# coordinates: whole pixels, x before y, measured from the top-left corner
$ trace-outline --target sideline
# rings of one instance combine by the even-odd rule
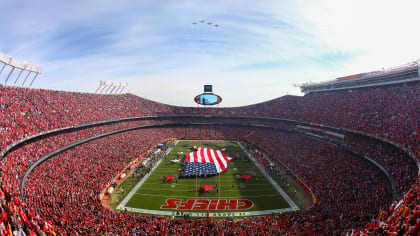
[[[269,181],[273,186],[287,202],[292,209],[295,210],[299,210],[299,208],[294,202],[284,191],[278,184],[265,170],[252,156],[248,153],[239,141],[236,142],[253,162],[257,167],[264,175]]]
[[[166,150],[165,158],[158,161],[154,166],[150,172],[146,174],[132,190],[127,195],[121,202],[117,207],[116,209],[120,210],[124,210],[125,206],[128,202],[134,195],[143,184],[154,171],[166,157],[171,151],[172,151],[173,147],[171,147]],[[175,146],[176,146],[178,142],[176,139],[174,147]]]

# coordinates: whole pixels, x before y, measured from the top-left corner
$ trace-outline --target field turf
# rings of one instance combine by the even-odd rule
[[[236,142],[222,141],[218,141],[214,142],[210,141],[179,141],[169,154],[151,174],[148,178],[128,202],[127,201],[126,207],[141,209],[157,210],[164,211],[178,211],[173,209],[163,209],[160,207],[166,205],[166,199],[180,199],[179,204],[188,200],[198,200],[203,199],[207,201],[214,200],[223,200],[246,199],[252,201],[252,207],[246,210],[231,210],[234,211],[257,211],[288,208],[290,206],[255,165],[246,155]],[[215,176],[204,178],[180,178],[169,182],[165,182],[161,179],[170,174],[174,176],[181,173],[182,165],[180,162],[176,163],[170,161],[179,158],[185,158],[186,154],[193,151],[192,146],[206,147],[214,149],[218,149],[227,148],[226,155],[235,158],[230,162],[228,170],[223,173],[219,176]],[[214,186],[214,190],[205,193],[201,191],[197,192],[197,186],[202,186],[205,184]],[[247,183],[244,179],[238,177],[244,174],[253,176]],[[222,210],[210,210],[210,212],[217,212]],[[226,212],[228,208],[227,209],[222,212]]]

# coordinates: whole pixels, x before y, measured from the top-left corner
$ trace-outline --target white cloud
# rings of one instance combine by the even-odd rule
[[[263,1],[240,0],[216,1],[98,1],[50,1],[26,2],[18,0],[1,3],[5,13],[0,16],[1,22],[11,22],[1,28],[0,50],[13,56],[44,67],[44,72],[34,86],[52,89],[93,92],[102,80],[129,82],[128,90],[134,94],[165,103],[194,106],[192,97],[202,91],[202,84],[211,83],[215,85],[215,91],[223,97],[223,106],[245,105],[260,102],[287,94],[300,94],[293,84],[302,82],[328,80],[340,76],[369,71],[401,64],[418,59],[420,37],[416,18],[420,3],[414,0],[398,1],[361,0],[349,1],[324,0],[310,1],[267,0]],[[211,21],[221,25],[217,28],[200,23],[195,26],[191,24],[200,20]]]

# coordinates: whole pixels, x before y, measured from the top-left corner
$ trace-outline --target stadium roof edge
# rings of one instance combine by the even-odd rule
[[[348,89],[353,89],[367,87],[380,86],[418,81],[420,80],[420,60],[418,60],[399,66],[391,67],[387,69],[383,69],[379,71],[375,71],[350,75],[349,76],[339,77],[333,80],[326,81],[314,83],[310,82],[305,83],[301,84],[295,84],[294,87],[299,87],[303,93],[319,92],[324,91],[330,91]]]

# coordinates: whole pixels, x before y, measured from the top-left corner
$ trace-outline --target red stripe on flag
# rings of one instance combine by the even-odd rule
[[[194,162],[198,162],[198,159],[197,152],[193,152],[194,160]]]
[[[206,161],[204,155],[204,150],[202,147],[199,151],[199,155],[200,153],[199,158],[200,158],[199,161],[200,159],[202,163],[205,163]]]

